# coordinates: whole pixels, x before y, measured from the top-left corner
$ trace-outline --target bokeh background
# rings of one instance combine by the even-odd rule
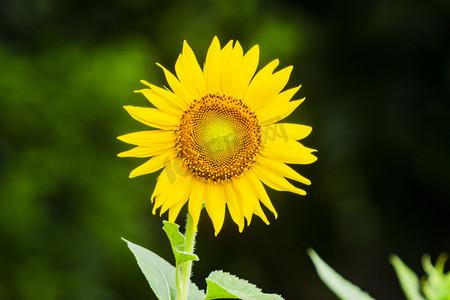
[[[261,45],[261,66],[276,58],[280,58],[280,67],[295,65],[288,87],[304,84],[297,96],[308,98],[288,120],[314,126],[314,131],[303,143],[318,150],[319,160],[312,165],[294,167],[313,181],[306,197],[269,191],[280,217],[267,227],[258,217],[240,234],[228,215],[220,236],[214,237],[212,225],[207,215],[203,213],[197,247],[200,260],[194,267],[194,281],[202,288],[206,287],[203,280],[212,270],[222,269],[255,283],[266,292],[282,294],[286,299],[337,299],[320,281],[306,253],[310,246],[337,271],[378,299],[404,299],[388,257],[393,252],[421,276],[420,255],[428,253],[435,259],[439,253],[450,250],[450,38],[450,2],[446,0],[297,1],[239,0],[226,1],[66,0],[1,0],[0,8],[0,299],[155,299],[122,237],[155,251],[167,260],[173,261],[169,244],[162,229],[162,218],[151,214],[150,196],[157,174],[128,179],[129,171],[144,161],[140,159],[118,159],[115,154],[130,148],[117,140],[116,136],[145,128],[128,116],[122,105],[149,105],[144,97],[131,91],[141,88],[140,78],[158,85],[165,84],[164,76],[154,62],[160,62],[171,70],[186,38],[202,63],[213,36],[217,35],[223,43],[238,39],[246,51],[255,44]]]

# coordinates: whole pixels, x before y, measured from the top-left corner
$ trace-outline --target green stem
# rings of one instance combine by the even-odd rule
[[[177,269],[177,300],[188,300],[188,289],[190,280],[192,265],[193,261],[189,261],[184,263],[180,267],[181,271]],[[184,252],[189,253],[193,253],[195,241],[196,232],[194,232],[194,228],[192,216],[188,212],[187,217],[186,230],[185,234],[186,242]]]

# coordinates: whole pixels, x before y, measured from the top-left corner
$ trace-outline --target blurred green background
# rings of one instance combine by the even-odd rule
[[[194,281],[202,288],[206,287],[203,280],[212,270],[222,269],[253,282],[268,292],[281,294],[287,299],[336,299],[318,278],[305,250],[311,246],[337,271],[378,299],[404,299],[387,257],[396,252],[416,273],[421,274],[420,257],[425,251],[435,259],[441,251],[450,251],[450,38],[450,2],[446,0],[298,1],[236,0],[232,1],[56,0],[1,0],[0,8],[0,299],[155,299],[122,237],[155,251],[172,262],[170,247],[162,230],[162,218],[151,214],[150,196],[157,174],[128,180],[130,170],[142,163],[142,159],[118,159],[115,154],[129,148],[114,137],[146,128],[129,118],[122,105],[149,105],[144,97],[131,92],[141,87],[140,78],[158,85],[166,84],[156,61],[172,70],[184,39],[188,41],[202,63],[213,36],[217,35],[223,44],[230,39],[239,40],[246,51],[256,43],[261,47],[261,66],[276,58],[280,58],[280,66],[295,65],[288,87],[304,84],[297,97],[307,96],[307,100],[288,120],[314,126],[313,132],[303,143],[318,150],[319,161],[312,165],[294,167],[313,181],[306,197],[269,191],[280,217],[267,226],[257,218],[240,234],[228,215],[220,236],[214,237],[212,224],[206,214],[202,214],[197,249],[200,260],[194,267]]]

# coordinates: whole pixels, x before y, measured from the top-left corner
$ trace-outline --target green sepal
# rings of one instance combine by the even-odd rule
[[[207,288],[207,294],[204,300],[215,299],[232,299],[255,300],[284,300],[281,296],[273,294],[265,294],[258,288],[254,285],[231,274],[221,271],[214,271],[206,278]]]
[[[421,295],[420,290],[420,286],[419,279],[415,273],[407,266],[402,262],[400,258],[395,255],[391,255],[389,260],[393,266],[396,273],[401,286],[405,295],[408,300],[425,300],[425,298]]]
[[[160,300],[176,300],[176,274],[175,267],[156,254],[142,247],[123,239],[127,243],[129,248],[132,252],[137,260],[139,266],[156,296]],[[203,291],[198,289],[196,285],[190,282],[189,286],[188,295],[189,300],[202,300],[205,296]]]
[[[176,262],[176,266],[180,266],[183,263],[189,261],[197,261],[199,260],[198,256],[192,253],[188,253],[184,251],[185,246],[186,242],[185,236],[179,231],[179,225],[177,224],[166,221],[163,221],[163,229],[166,233],[171,245],[175,258]]]
[[[308,249],[307,251],[316,269],[318,274],[321,279],[328,287],[331,290],[342,300],[374,300],[374,298],[370,297],[367,293],[363,291],[358,287],[354,285],[350,282],[346,280],[336,272],[321,259],[314,250]]]

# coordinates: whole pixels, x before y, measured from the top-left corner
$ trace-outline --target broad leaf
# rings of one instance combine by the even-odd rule
[[[284,300],[281,296],[273,294],[264,294],[260,289],[244,280],[240,279],[235,276],[225,272],[221,271],[215,271],[210,274],[206,280],[207,284],[207,294],[205,300],[214,299],[232,299],[255,300]]]
[[[405,295],[408,300],[425,300],[425,298],[421,295],[420,290],[420,285],[419,280],[416,274],[407,266],[402,262],[400,258],[395,255],[390,256],[390,261],[394,268],[396,272],[397,276]]]
[[[189,285],[188,296],[188,300],[202,300],[205,298],[205,294],[204,291],[199,289],[194,283],[190,282]]]
[[[129,248],[137,259],[138,264],[150,285],[150,286],[159,300],[176,300],[176,284],[175,267],[170,264],[156,254],[146,249],[124,239],[123,240],[127,243]],[[202,300],[205,296],[203,291],[198,289],[196,285],[190,282],[188,293],[189,300]]]
[[[163,300],[169,300],[176,299],[176,291],[175,268],[166,261],[154,253],[144,248],[130,242],[124,239],[127,243],[129,248],[133,253],[137,260],[138,264],[158,299]]]
[[[330,267],[318,256],[314,250],[308,248],[308,254],[314,264],[319,276],[322,280],[340,299],[345,300],[375,300],[359,288],[343,278]]]
[[[199,260],[198,256],[192,253],[188,253],[184,251],[184,249],[186,242],[185,236],[179,231],[179,225],[167,221],[163,221],[164,224],[163,229],[166,233],[168,237],[171,244],[172,250],[174,254],[177,266],[178,266],[185,262],[193,260],[197,261]]]

